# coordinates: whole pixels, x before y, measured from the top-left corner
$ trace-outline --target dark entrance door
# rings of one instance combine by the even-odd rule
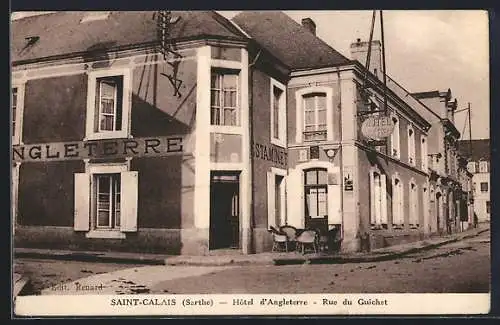
[[[304,171],[304,177],[305,211],[305,227],[309,229],[315,229],[319,230],[321,234],[325,234],[328,230],[328,224],[327,199],[328,195],[327,174],[327,169],[310,169]]]
[[[240,237],[239,226],[239,175],[227,173],[212,173],[210,192],[210,226],[209,249],[234,248],[239,248]]]

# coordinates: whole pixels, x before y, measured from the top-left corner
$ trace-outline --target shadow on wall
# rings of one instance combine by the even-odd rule
[[[194,91],[195,87],[193,87],[189,93],[187,93],[184,100],[175,111],[173,115],[171,115],[160,109],[152,105],[135,94],[133,95],[132,104],[132,112],[131,116],[132,122],[132,135],[137,137],[152,136],[177,135],[184,135],[190,133],[193,128],[195,119],[195,112],[193,111],[189,124],[179,121],[175,116],[179,110],[183,107],[184,103]]]

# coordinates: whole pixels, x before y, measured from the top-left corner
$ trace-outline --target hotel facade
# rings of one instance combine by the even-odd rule
[[[432,203],[433,188],[428,143],[441,135],[431,132],[433,125],[420,110],[427,107],[391,79],[385,89],[381,79],[380,43],[374,42],[371,65],[367,71],[362,64],[369,44],[359,41],[352,44],[352,60],[348,59],[315,36],[315,23],[307,17],[300,25],[281,12],[243,12],[230,21],[214,12],[173,12],[168,17],[168,41],[159,48],[159,39],[166,28],[159,30],[157,12],[61,12],[15,20],[12,24],[12,206],[15,247],[85,250],[107,250],[152,253],[202,255],[221,249],[231,249],[246,254],[271,251],[272,237],[268,228],[287,224],[299,228],[339,231],[342,251],[351,252],[417,240],[439,234],[439,212]],[[394,130],[385,143],[375,146],[361,131],[364,119],[379,114],[385,98]]]

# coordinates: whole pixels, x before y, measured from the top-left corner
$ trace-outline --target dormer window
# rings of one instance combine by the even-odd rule
[[[486,161],[480,161],[479,164],[479,172],[482,173],[488,173],[488,162]]]

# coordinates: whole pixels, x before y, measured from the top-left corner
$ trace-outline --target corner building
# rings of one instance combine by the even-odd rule
[[[429,188],[426,139],[430,125],[416,110],[417,102],[392,80],[385,91],[381,82],[380,49],[375,41],[373,65],[367,73],[362,65],[368,46],[362,42],[353,43],[353,60],[348,59],[316,37],[314,22],[308,18],[300,25],[281,12],[243,12],[230,21],[216,12],[171,12],[166,58],[161,52],[158,25],[151,12],[62,12],[20,19],[12,23],[12,188],[15,243],[16,247],[86,250],[106,250],[198,255],[210,254],[213,250],[228,249],[246,254],[270,251],[273,244],[268,227],[289,224],[299,228],[316,228],[325,232],[335,227],[341,231],[342,251],[359,251],[368,245],[372,248],[423,238],[430,223],[428,195]],[[373,147],[361,133],[360,127],[366,112],[383,107],[383,92],[388,94],[388,111],[395,126],[394,132],[383,146]]]

